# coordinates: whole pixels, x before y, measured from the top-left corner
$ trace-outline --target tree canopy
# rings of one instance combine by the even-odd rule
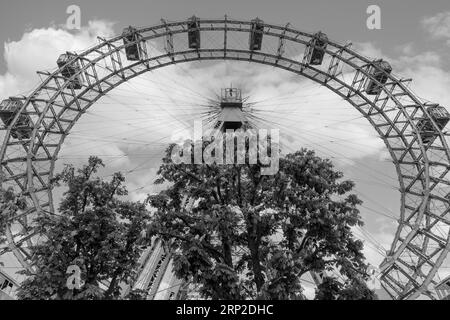
[[[9,220],[15,215],[18,210],[24,210],[26,206],[26,202],[21,194],[16,193],[12,187],[4,188],[3,185],[3,175],[0,171],[0,245],[4,244],[6,240],[6,227]],[[0,260],[0,266],[3,264]]]
[[[363,243],[353,236],[351,228],[362,223],[358,208],[361,203],[357,196],[351,193],[355,183],[343,179],[343,174],[335,170],[331,161],[319,157],[312,151],[304,149],[281,158],[279,162],[279,171],[273,175],[261,175],[261,163],[227,165],[174,163],[171,157],[175,144],[167,149],[155,183],[168,185],[161,193],[149,196],[148,200],[154,210],[150,233],[164,239],[174,249],[174,269],[178,277],[198,286],[200,294],[207,299],[305,299],[303,288],[300,278],[310,272],[324,275],[323,281],[316,291],[316,299],[373,299],[376,295],[365,286],[364,281],[367,277],[365,259],[362,253]],[[338,280],[338,276],[346,280]]]
[[[59,206],[58,215],[43,215],[36,219],[36,230],[45,237],[33,248],[32,261],[35,272],[25,271],[29,278],[23,282],[18,292],[19,299],[142,299],[146,294],[126,289],[136,278],[139,257],[153,235],[162,239],[173,251],[174,271],[178,277],[197,286],[200,294],[205,298],[218,299],[305,299],[302,277],[310,273],[323,277],[316,290],[315,299],[376,299],[375,295],[366,285],[367,274],[362,242],[353,236],[352,227],[362,224],[358,208],[361,203],[357,196],[351,193],[355,183],[344,179],[343,174],[335,169],[331,161],[317,156],[313,151],[304,149],[280,158],[277,172],[272,175],[262,175],[262,163],[225,165],[173,163],[172,158],[174,144],[167,149],[158,173],[157,184],[165,184],[165,188],[157,194],[149,196],[146,203],[123,200],[127,194],[122,173],[116,173],[107,181],[99,178],[96,173],[104,165],[100,159],[91,156],[87,165],[77,170],[69,164],[55,179],[55,183],[68,187]],[[81,288],[69,288],[67,271],[70,266],[80,267]],[[7,191],[2,191],[2,206],[9,205],[10,211],[20,209],[21,201]],[[146,207],[147,203],[151,205],[151,215]]]
[[[44,215],[36,219],[37,231],[46,238],[33,248],[32,263],[35,267],[36,272],[26,272],[29,278],[22,283],[18,293],[19,299],[116,299],[124,297],[124,290],[133,280],[136,275],[138,260],[147,241],[146,232],[149,216],[144,203],[122,200],[127,193],[122,174],[116,172],[108,182],[96,176],[97,171],[103,166],[102,160],[91,156],[88,164],[77,170],[73,166],[67,165],[61,174],[56,177],[56,183],[65,185],[67,189],[60,204],[58,215]],[[82,284],[81,288],[68,289],[67,280],[70,275],[66,273],[69,266],[79,266]],[[135,292],[128,292],[135,298]]]

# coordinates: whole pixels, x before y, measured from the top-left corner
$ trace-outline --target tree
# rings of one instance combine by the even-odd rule
[[[178,277],[197,285],[203,297],[217,299],[304,299],[301,277],[309,272],[328,274],[335,272],[347,280],[342,284],[329,275],[316,294],[318,298],[349,299],[374,298],[373,293],[369,294],[364,282],[367,277],[365,259],[362,253],[363,243],[352,236],[351,227],[362,224],[357,206],[362,203],[351,191],[355,183],[343,179],[343,174],[335,170],[331,161],[316,156],[314,152],[303,149],[280,159],[278,173],[271,175],[261,175],[261,164],[223,165],[174,163],[171,157],[175,144],[167,149],[155,183],[167,183],[167,188],[155,195],[149,196],[148,201],[155,210],[150,232],[170,244],[174,254],[174,269]],[[334,295],[327,294],[328,283],[335,289]]]
[[[6,240],[6,227],[8,222],[17,212],[26,208],[26,203],[22,194],[17,194],[12,187],[8,187],[7,189],[3,188],[3,181],[4,177],[2,172],[0,170],[0,245],[4,244]],[[2,266],[2,262],[0,262],[0,266]]]
[[[330,277],[326,277],[322,279],[322,283],[318,286],[315,299],[318,300],[374,300],[378,298],[373,291],[369,289],[365,283],[361,278],[356,277],[348,280],[344,283],[338,281],[334,278]]]
[[[123,287],[131,283],[135,276],[139,258],[147,239],[145,233],[149,216],[144,203],[125,201],[120,198],[127,194],[122,174],[116,173],[109,182],[94,176],[103,164],[101,160],[95,157],[90,157],[88,164],[77,170],[72,166],[67,166],[61,174],[56,177],[56,184],[64,183],[68,188],[64,194],[59,210],[59,215],[46,215],[36,219],[37,230],[48,238],[33,248],[32,262],[36,269],[35,273],[26,272],[30,277],[22,283],[18,293],[19,299],[121,299]],[[66,272],[70,265],[77,265],[81,271],[81,279],[84,283],[81,288],[70,290],[66,283],[69,276]]]

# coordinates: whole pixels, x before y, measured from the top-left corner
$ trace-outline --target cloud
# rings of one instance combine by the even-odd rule
[[[445,11],[447,12],[442,12],[437,14],[433,16],[429,16],[422,19],[421,23],[423,28],[428,32],[429,32],[434,39],[450,39],[450,11]],[[450,41],[446,42],[450,44]]]
[[[34,29],[25,33],[20,40],[7,42],[4,45],[4,52],[3,57],[7,68],[7,72],[0,76],[0,97],[7,97],[22,92],[28,92],[35,87],[39,79],[35,71],[47,70],[56,68],[56,61],[60,54],[70,51],[77,51],[82,50],[96,43],[96,36],[109,37],[114,34],[113,25],[111,22],[103,21],[92,21],[78,31],[73,33],[61,28],[54,27]]]
[[[375,58],[382,58],[389,62],[393,67],[393,72],[398,78],[412,79],[409,88],[419,97],[426,101],[431,101],[445,106],[450,107],[450,96],[447,92],[450,85],[450,71],[446,64],[447,62],[440,52],[433,51],[429,50],[425,51],[419,51],[410,44],[398,45],[397,50],[398,54],[394,56],[386,54],[372,43],[360,43],[355,45],[356,50],[367,56]]]

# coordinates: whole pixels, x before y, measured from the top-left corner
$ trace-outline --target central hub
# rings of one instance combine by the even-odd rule
[[[223,108],[232,107],[232,108],[236,107],[242,109],[242,94],[240,89],[234,88],[226,88],[221,90],[221,107]]]
[[[220,103],[221,111],[219,118],[219,125],[221,125],[221,129],[224,133],[227,130],[236,130],[242,127],[247,121],[242,109],[243,106],[241,90],[236,88],[226,88],[221,90],[221,99]]]

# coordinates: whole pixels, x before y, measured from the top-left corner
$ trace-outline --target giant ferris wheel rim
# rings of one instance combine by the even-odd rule
[[[100,40],[99,44],[76,55],[68,64],[76,60],[81,61],[82,67],[78,73],[69,79],[61,75],[62,66],[51,73],[41,74],[47,77],[26,99],[21,109],[8,127],[0,155],[2,166],[9,174],[10,181],[14,180],[33,202],[35,212],[42,212],[47,206],[49,212],[54,213],[52,193],[49,183],[53,175],[55,161],[65,138],[82,114],[100,98],[121,84],[146,72],[182,62],[224,60],[245,61],[273,66],[305,77],[326,87],[343,98],[365,116],[383,140],[393,160],[400,185],[401,203],[399,225],[389,252],[390,259],[385,260],[381,283],[393,298],[416,298],[422,293],[434,298],[428,287],[450,250],[450,235],[445,240],[432,234],[422,234],[421,247],[415,252],[417,240],[421,231],[421,225],[425,218],[450,223],[444,214],[432,215],[429,211],[430,199],[436,187],[435,179],[446,180],[445,175],[436,177],[430,174],[430,149],[436,147],[445,154],[446,160],[439,165],[445,166],[448,174],[450,159],[450,150],[444,135],[428,112],[424,103],[408,89],[403,80],[388,73],[388,81],[384,84],[379,83],[369,72],[368,67],[373,66],[373,61],[352,50],[349,44],[342,45],[328,40],[325,54],[340,66],[346,66],[356,73],[351,84],[339,78],[338,70],[331,68],[333,62],[324,70],[284,56],[247,49],[234,49],[227,47],[227,33],[250,33],[251,21],[226,19],[200,19],[199,32],[223,32],[224,40],[223,47],[180,50],[142,59],[126,66],[119,60],[125,48],[122,35]],[[11,130],[21,114],[30,114],[31,107],[38,116],[33,125],[33,132],[28,142],[21,142],[25,150],[26,173],[22,183],[8,166],[7,150],[11,145]],[[164,22],[155,26],[136,29],[142,38],[130,43],[138,44],[142,41],[151,41],[160,38],[189,32],[186,27],[189,20],[174,22]],[[280,46],[283,41],[290,41],[307,47],[315,34],[299,31],[290,27],[263,23],[263,35],[280,39]],[[39,149],[45,149],[49,163],[49,170],[46,174],[48,201],[43,204],[38,197],[35,184],[41,183],[44,187],[45,181],[34,165]],[[416,113],[429,120],[436,132],[436,141],[428,145],[423,142],[416,124]],[[9,248],[19,259],[24,267],[28,267],[26,253],[20,245],[32,238],[17,240],[8,231]],[[61,137],[52,154],[45,147],[46,139],[55,123],[61,130]],[[373,99],[362,91],[361,79],[371,79],[381,87],[381,92]],[[421,194],[414,195],[422,200],[414,210],[409,209],[406,196],[413,193],[411,188],[418,180],[422,186]],[[87,74],[94,80],[79,92],[70,87],[70,82],[79,74]],[[417,174],[408,186],[402,162],[406,155],[410,156]],[[96,72],[96,64],[109,58],[111,72],[101,79]],[[406,249],[418,257],[416,265],[403,265],[400,258]],[[66,109],[78,112],[65,129],[59,124]],[[441,250],[430,258],[426,252],[430,239],[439,243]],[[396,137],[404,147],[402,153],[390,144],[390,132],[397,132]],[[438,258],[425,276],[420,274],[420,268],[439,253]],[[392,102],[398,112],[397,117],[391,118],[383,109]],[[371,117],[377,114],[389,128],[386,132],[382,132],[380,125]],[[49,111],[53,118],[51,125],[42,122]],[[397,97],[408,97],[411,105],[404,105]],[[53,93],[52,97],[46,99],[39,96],[43,91]],[[409,129],[416,138],[406,137],[403,133]],[[64,96],[62,107],[57,105],[56,98]],[[94,91],[94,97],[90,100],[82,97]],[[38,102],[46,105],[40,110],[34,105]],[[400,282],[398,273],[408,280],[404,283]],[[401,117],[405,119],[401,126],[397,121]],[[59,114],[54,111],[58,107],[63,108]],[[414,211],[408,218],[406,210]],[[113,61],[112,55],[118,56],[118,61]],[[82,108],[79,100],[87,102]],[[404,229],[411,229],[403,237]],[[444,204],[449,201],[441,197]]]

